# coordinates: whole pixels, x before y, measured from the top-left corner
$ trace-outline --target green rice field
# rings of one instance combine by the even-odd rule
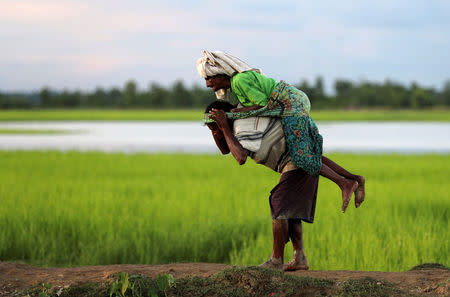
[[[148,264],[178,262],[210,262],[255,265],[267,260],[271,252],[272,240],[268,193],[278,181],[279,175],[249,159],[244,166],[239,166],[232,157],[215,155],[125,154],[86,153],[72,152],[0,151],[0,261],[19,261],[46,266],[71,266],[122,263]],[[341,201],[339,187],[321,177],[314,224],[304,223],[304,239],[307,256],[312,270],[362,270],[403,271],[423,262],[438,262],[448,266],[450,262],[450,183],[450,155],[379,155],[333,154],[328,156],[354,173],[366,175],[367,194],[366,201],[356,210],[352,203],[346,214],[340,213]],[[286,249],[287,260],[292,254],[290,242]]]
[[[118,110],[84,109],[80,110],[72,109],[64,109],[44,110],[0,110],[0,121],[41,121],[64,120],[76,121],[81,120],[100,120],[163,121],[201,121],[204,110],[143,110]],[[446,122],[450,121],[450,110],[446,109],[420,110],[322,110],[314,111],[314,108],[311,115],[314,120],[319,121],[431,121]]]
[[[63,134],[74,133],[73,131],[69,131],[52,129],[13,129],[7,128],[5,129],[0,129],[0,134]]]

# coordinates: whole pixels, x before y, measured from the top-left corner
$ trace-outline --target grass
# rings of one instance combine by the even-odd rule
[[[201,121],[203,117],[203,111],[199,109],[197,110],[150,110],[146,109],[136,110],[127,110],[95,109],[57,109],[45,110],[4,110],[0,111],[0,121],[80,121],[95,120],[104,121],[108,120],[115,121],[181,121]]]
[[[450,270],[450,268],[443,265],[439,263],[425,263],[417,265],[410,269],[411,271],[416,270],[433,269],[439,269]]]
[[[201,121],[203,112],[203,109],[183,110],[158,110],[142,109],[138,110],[84,109],[53,109],[49,110],[42,109],[38,110],[0,110],[0,121],[42,121],[65,120],[75,121],[82,120],[143,121]],[[313,110],[311,116],[316,121],[425,121],[450,122],[450,109],[414,110],[327,110]]]
[[[60,130],[52,129],[46,129],[48,130],[40,129],[12,129],[6,128],[7,129],[0,128],[0,134],[27,134],[25,135],[34,134],[63,134],[74,133],[71,131]]]
[[[350,110],[328,110],[312,111],[311,116],[315,121],[425,121],[448,122],[450,121],[450,110],[447,109],[443,110],[434,109],[436,110]]]
[[[394,285],[388,282],[378,280],[368,277],[360,279],[350,279],[346,281],[341,284],[342,292],[340,296],[345,297],[352,297],[356,296],[367,297],[380,297],[403,296],[407,296],[410,294],[407,294],[394,287]]]
[[[242,265],[256,265],[266,260],[270,254],[272,241],[268,193],[278,181],[279,175],[251,161],[241,167],[229,156],[216,156],[125,154],[2,151],[0,155],[0,198],[2,205],[0,209],[0,259],[52,266],[69,266],[123,263],[151,264],[188,261],[228,263]],[[367,180],[367,200],[358,210],[351,207],[344,215],[340,211],[340,191],[332,182],[321,178],[315,220],[314,224],[304,224],[304,239],[306,252],[313,270],[339,269],[360,270],[403,271],[419,263],[436,262],[449,266],[449,238],[450,185],[448,181],[450,162],[450,155],[360,155],[332,154],[331,158],[353,172],[365,175]],[[289,243],[285,251],[287,259],[293,254]]]
[[[287,275],[280,271],[258,268],[260,267],[233,267],[224,270],[209,278],[204,278],[196,277],[177,280],[174,287],[168,290],[169,296],[247,296],[292,296],[294,292],[298,292],[318,291],[323,293],[331,290],[335,282],[330,280],[307,277],[303,277]],[[307,294],[302,296],[309,296]]]
[[[123,273],[117,276],[113,284],[103,283],[92,283],[78,284],[63,288],[51,287],[51,284],[47,284],[48,289],[39,286],[20,292],[13,296],[57,296],[64,297],[87,296],[93,297],[102,296],[156,296],[181,296],[185,297],[208,296],[234,296],[238,297],[253,296],[328,296],[349,297],[358,296],[363,297],[416,296],[397,288],[395,284],[382,280],[373,279],[369,277],[338,282],[329,279],[306,277],[285,274],[279,271],[264,269],[257,267],[234,267],[224,270],[208,278],[202,277],[187,277],[175,279],[170,287],[162,288],[159,280],[142,275],[130,275]],[[120,285],[121,290],[116,290],[116,284]],[[127,281],[123,281],[125,275]]]

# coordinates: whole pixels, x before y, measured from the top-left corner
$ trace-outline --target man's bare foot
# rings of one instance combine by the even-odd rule
[[[359,184],[355,192],[355,207],[357,208],[361,205],[365,198],[365,180],[364,176],[358,176],[357,182]]]
[[[272,258],[267,261],[259,265],[259,267],[272,269],[283,270],[283,261],[280,259],[274,258]]]
[[[307,261],[306,262],[295,260],[297,259],[293,259],[287,263],[283,266],[283,270],[286,271],[304,270],[308,270],[309,269],[309,265]]]
[[[351,198],[352,194],[355,192],[359,185],[357,181],[348,179],[345,179],[344,183],[341,189],[342,189],[342,211],[345,212],[347,208]]]

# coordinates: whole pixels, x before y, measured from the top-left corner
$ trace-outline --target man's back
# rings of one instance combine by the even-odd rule
[[[271,118],[266,124],[266,128],[262,131],[256,127],[254,133],[247,130],[244,137],[243,136],[240,122],[236,120],[233,126],[233,131],[237,139],[243,147],[249,149],[249,155],[256,163],[264,165],[278,172],[282,172],[284,167],[289,163],[290,159],[288,151],[286,148],[286,144],[283,130],[280,119]],[[250,122],[253,119],[249,118]],[[252,118],[256,121],[257,118]],[[256,142],[259,145],[255,145]]]

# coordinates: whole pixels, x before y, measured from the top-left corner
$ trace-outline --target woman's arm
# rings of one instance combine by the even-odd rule
[[[237,108],[231,109],[231,112],[243,112],[255,110],[262,108],[264,106],[256,105],[252,105],[252,106]]]
[[[240,165],[244,164],[248,155],[248,151],[242,147],[242,145],[238,142],[233,133],[228,123],[225,112],[222,110],[212,109],[210,113],[211,113],[211,118],[214,119],[218,127],[222,132],[229,149],[234,157]]]

